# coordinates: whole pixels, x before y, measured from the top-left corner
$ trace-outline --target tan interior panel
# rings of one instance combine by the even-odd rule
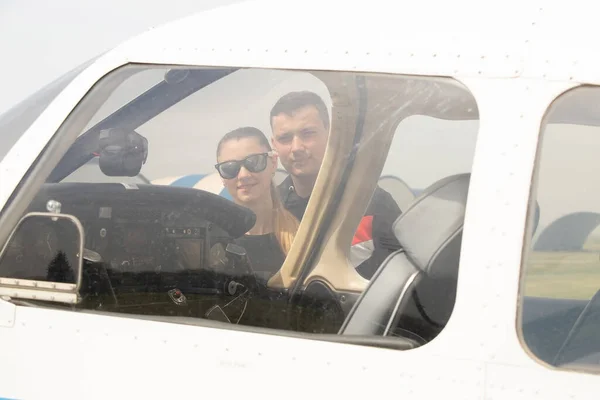
[[[324,239],[328,245],[324,246],[320,255],[315,262],[315,266],[304,283],[308,284],[314,280],[320,280],[337,291],[362,292],[368,283],[347,261],[352,239],[359,222],[367,208],[384,165],[396,127],[406,114],[406,97],[402,96],[398,83],[403,82],[399,79],[392,77],[365,75],[366,79],[367,107],[360,145],[341,200],[335,207],[336,215]]]

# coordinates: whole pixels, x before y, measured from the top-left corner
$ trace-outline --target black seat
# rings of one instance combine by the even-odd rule
[[[470,174],[460,174],[445,178],[428,187],[395,222],[393,229],[403,249],[390,255],[381,265],[343,323],[339,333],[343,335],[380,336],[402,336],[418,344],[423,344],[431,340],[443,329],[449,318],[454,305],[463,228]]]

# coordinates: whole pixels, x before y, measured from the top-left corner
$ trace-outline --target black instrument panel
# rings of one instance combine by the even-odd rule
[[[84,299],[81,308],[107,309],[146,314],[202,316],[215,302],[215,296],[226,295],[228,282],[235,276],[234,262],[223,251],[235,239],[251,229],[256,219],[253,212],[217,195],[192,188],[108,183],[60,183],[44,185],[27,211],[46,211],[49,200],[60,204],[60,213],[74,216],[82,223],[85,233],[85,248],[95,253],[100,260],[85,260],[83,271],[82,294]]]

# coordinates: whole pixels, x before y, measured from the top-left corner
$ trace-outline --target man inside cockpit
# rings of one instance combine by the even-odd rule
[[[325,152],[330,126],[328,109],[323,101],[316,93],[306,91],[288,93],[279,99],[273,107],[270,114],[270,121],[272,132],[272,144],[289,176],[278,186],[281,199],[287,209],[301,221],[320,169]],[[399,249],[400,245],[393,232],[392,225],[401,213],[400,208],[389,193],[377,186],[366,213],[361,220],[352,242],[351,262],[361,276],[370,279],[381,264],[390,253]]]

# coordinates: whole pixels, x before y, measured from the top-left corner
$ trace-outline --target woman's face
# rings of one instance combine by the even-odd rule
[[[222,179],[224,185],[236,203],[246,206],[270,200],[270,189],[271,181],[277,168],[277,159],[275,155],[267,156],[264,160],[260,157],[253,156],[267,152],[270,150],[259,143],[257,138],[248,138],[234,139],[224,142],[221,147],[217,162],[220,163],[231,161],[242,161],[251,156],[250,161],[252,165],[265,166],[264,170],[257,172],[251,172],[242,164],[237,175],[230,179]],[[231,164],[227,169],[231,169]]]

